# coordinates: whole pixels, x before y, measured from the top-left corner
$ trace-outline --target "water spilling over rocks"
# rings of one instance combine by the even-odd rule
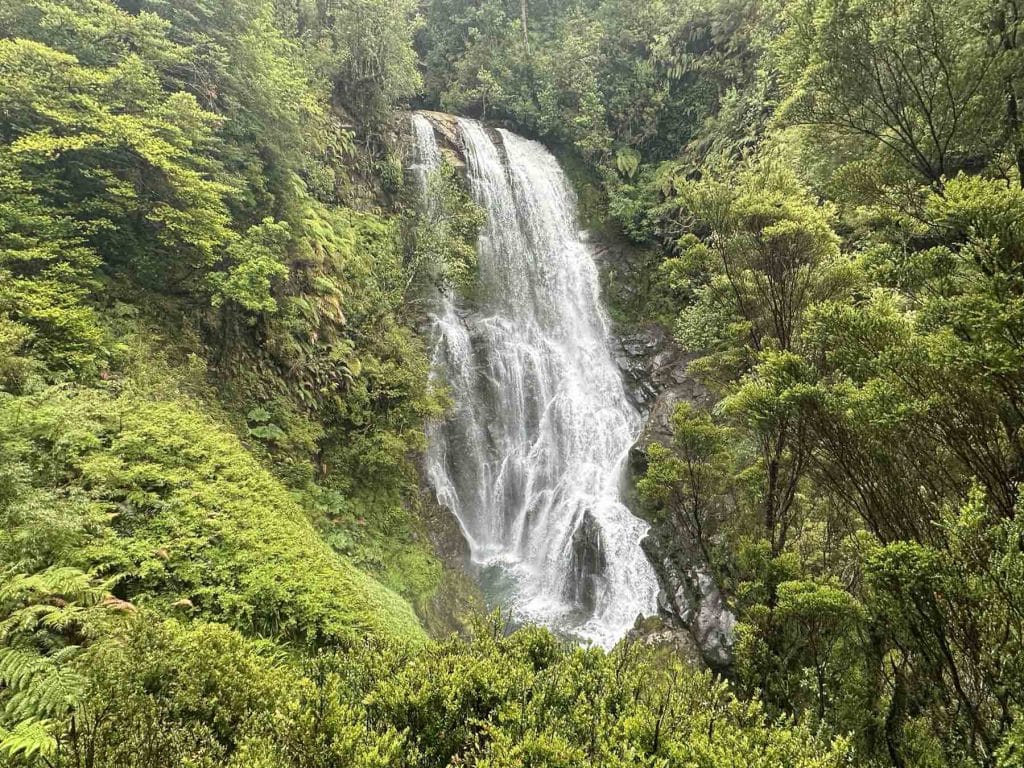
[[[641,429],[641,418],[628,398],[610,349],[609,324],[601,304],[597,269],[590,250],[578,231],[573,193],[554,157],[542,146],[506,131],[489,132],[475,121],[457,121],[471,194],[488,215],[479,242],[479,286],[473,307],[464,307],[457,297],[438,295],[433,320],[435,369],[451,389],[454,405],[446,421],[431,427],[427,472],[440,501],[458,518],[474,560],[514,620],[540,623],[584,640],[608,646],[627,633],[638,615],[656,612],[657,578],[640,545],[648,527],[622,503],[621,490],[627,456]],[[421,178],[441,161],[433,129],[428,119],[416,114],[414,172]]]

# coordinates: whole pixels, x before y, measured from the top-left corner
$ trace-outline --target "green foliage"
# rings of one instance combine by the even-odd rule
[[[426,65],[425,84],[430,101],[452,111],[509,118],[526,130],[575,148],[581,155],[630,180],[642,163],[669,159],[686,143],[710,140],[701,131],[717,112],[722,97],[732,86],[753,81],[759,4],[741,0],[693,4],[670,0],[640,4],[618,0],[584,3],[511,3],[495,0],[474,4],[458,0],[433,0],[425,4],[425,25],[419,41]],[[723,119],[717,126],[719,142],[731,146],[734,132]]]
[[[414,205],[406,226],[409,231],[405,239],[410,252],[406,268],[409,274],[409,288],[422,293],[431,285],[441,290],[455,290],[464,295],[471,291],[476,277],[476,247],[479,231],[484,222],[484,213],[470,198],[455,169],[450,163],[444,162],[440,168],[428,177],[426,189],[421,193],[427,205]]]
[[[286,276],[288,270],[281,261],[284,245],[289,241],[289,230],[287,225],[267,218],[260,225],[252,226],[242,239],[230,245],[227,250],[233,265],[227,273],[214,275],[210,280],[214,288],[213,306],[217,307],[225,301],[232,301],[249,311],[275,312],[278,306],[270,291],[274,279]]]
[[[167,94],[161,91],[154,71],[135,56],[127,56],[109,67],[88,68],[74,56],[30,40],[5,40],[0,48],[0,72],[5,85],[1,97],[6,116],[4,164],[12,166],[17,177],[48,193],[48,203],[62,205],[62,213],[79,218],[88,241],[113,263],[124,264],[125,257],[134,256],[131,266],[146,281],[185,279],[185,271],[199,272],[215,269],[222,249],[233,239],[224,200],[231,188],[207,176],[212,169],[189,152],[192,147],[210,144],[216,116],[203,111],[193,97],[181,92]],[[123,89],[125,79],[131,79],[135,88]],[[68,201],[66,189],[79,192]]]
[[[73,713],[54,719],[46,757],[53,766],[80,765],[87,757],[96,768],[176,764],[207,766],[386,766],[474,764],[496,766],[539,765],[546,766],[717,765],[740,761],[765,768],[782,765],[823,768],[848,764],[846,740],[823,741],[806,727],[769,720],[758,702],[740,702],[707,676],[674,664],[667,668],[651,650],[627,646],[611,654],[566,646],[544,630],[527,629],[502,637],[502,627],[480,627],[472,643],[457,639],[418,649],[392,643],[359,641],[342,651],[326,652],[301,662],[287,658],[267,643],[247,639],[219,624],[156,622],[142,616],[81,658],[81,670],[88,675],[88,691]],[[21,726],[11,744],[33,742],[33,723]],[[20,757],[35,758],[40,752],[21,749]]]
[[[358,765],[446,765],[464,763],[494,766],[531,765],[557,766],[616,765],[719,764],[742,757],[756,765],[839,765],[846,750],[843,741],[822,745],[805,728],[768,724],[759,705],[739,703],[706,677],[681,667],[659,667],[650,652],[627,646],[612,654],[563,646],[544,630],[523,630],[503,638],[482,627],[472,645],[456,639],[412,655],[388,646],[370,645],[353,648],[344,654],[317,658],[306,673],[310,682],[280,738],[284,749],[298,765],[328,765],[332,759]]]
[[[0,6],[0,761],[19,767],[525,765],[1018,766],[1024,693],[1020,482],[1024,479],[1024,192],[1019,8],[1003,0],[703,1],[382,0],[14,0]],[[711,564],[740,618],[734,689],[626,644],[611,653],[563,646],[543,630],[478,627],[475,640],[428,644],[409,604],[426,616],[447,576],[427,545],[413,460],[444,403],[413,327],[425,289],[464,290],[472,280],[480,215],[449,165],[431,183],[436,209],[406,213],[391,112],[408,98],[514,124],[567,150],[589,184],[588,221],[616,227],[647,250],[635,260],[633,320],[668,320],[720,403],[708,412],[677,408],[671,441],[651,446],[639,493],[650,512]]]
[[[327,4],[305,0],[295,3],[277,3],[278,16],[285,19],[285,28],[302,42],[317,71],[330,82],[334,97],[342,104],[347,115],[370,135],[382,127],[396,103],[415,94],[421,83],[411,39],[417,25],[416,4],[410,0],[351,0]]]
[[[895,5],[869,0],[847,3],[809,1],[787,3],[782,14],[783,30],[776,43],[778,62],[789,92],[778,113],[783,120],[819,126],[818,141],[830,135],[851,136],[864,143],[859,155],[877,148],[906,169],[932,182],[991,157],[1005,107],[994,94],[1004,93],[1002,81],[1010,56],[997,52],[991,33],[999,4],[969,0],[926,0]]]
[[[691,506],[706,518],[725,506],[714,549],[703,553],[732,597],[740,618],[736,669],[741,689],[761,694],[771,709],[806,718],[835,733],[853,732],[859,756],[891,765],[990,765],[1013,760],[1021,687],[1016,661],[1019,626],[1005,611],[1016,598],[1019,574],[1005,569],[1006,528],[1016,526],[1021,471],[1020,249],[1021,198],[1017,174],[1016,78],[1018,17],[1010,6],[930,2],[889,7],[797,1],[778,5],[763,67],[778,68],[784,101],[774,123],[805,126],[772,134],[748,159],[709,158],[696,174],[693,149],[616,189],[610,207],[632,237],[657,246],[661,294],[676,301],[676,338],[702,355],[690,368],[722,398],[711,414],[677,420],[675,444],[652,447],[640,494],[661,513],[679,505],[691,488],[692,437],[729,428],[729,462],[722,462],[705,498]],[[672,521],[684,548],[700,540],[685,515]]]
[[[780,160],[770,155],[722,176],[689,182],[681,169],[661,171],[660,182],[665,200],[659,208],[663,229],[684,234],[667,244],[679,254],[661,265],[665,278],[677,288],[688,288],[697,299],[680,315],[680,336],[696,348],[720,352],[723,367],[733,361],[735,348],[744,345],[747,364],[765,349],[791,349],[798,343],[805,308],[842,291],[848,281],[838,250],[838,242],[831,225],[833,210],[815,200]],[[705,317],[730,319],[714,338],[707,338]],[[725,369],[717,375],[727,380],[745,369]]]
[[[62,765],[77,765],[90,758],[98,766],[138,766],[176,764],[205,766],[244,765],[245,744],[269,722],[298,680],[290,673],[280,652],[268,643],[249,640],[222,625],[197,623],[188,626],[172,621],[159,622],[150,617],[137,620],[111,640],[92,649],[84,660],[90,684],[89,692],[61,731]]]
[[[686,534],[689,540],[695,543],[706,561],[713,560],[711,549],[722,521],[729,511],[727,499],[734,469],[734,458],[728,450],[729,430],[715,422],[711,414],[699,412],[686,402],[678,404],[671,420],[673,440],[670,448],[655,442],[647,448],[647,469],[637,483],[637,490],[643,502],[669,517],[676,529]]]
[[[722,555],[710,559],[733,592],[740,620],[736,667],[741,685],[781,711],[809,718],[834,732],[854,731],[861,755],[896,765],[988,765],[1011,753],[1021,692],[1017,663],[995,662],[1015,657],[1020,629],[1006,611],[1015,598],[1020,575],[1002,569],[1006,527],[1016,525],[1021,467],[1019,265],[1021,200],[1016,179],[944,174],[972,156],[999,163],[987,130],[975,137],[963,122],[939,173],[886,163],[866,170],[866,144],[848,143],[825,158],[844,169],[829,182],[845,205],[820,204],[785,166],[779,148],[797,147],[797,158],[820,156],[822,136],[791,132],[736,169],[709,163],[698,181],[666,164],[659,175],[660,202],[643,214],[666,254],[660,269],[672,292],[684,299],[676,335],[705,354],[691,368],[723,396],[710,420],[733,428],[735,463],[721,491],[734,506],[721,531]],[[659,501],[681,483],[685,442],[655,459],[647,482]],[[858,70],[839,55],[876,56],[876,53],[823,45],[813,55],[826,58],[803,76],[813,79],[828,67],[835,77],[853,77]],[[930,57],[942,51],[895,39],[880,28],[871,33],[879,50]],[[979,93],[977,104],[954,94],[958,111],[992,107],[992,88]],[[858,35],[822,12],[813,18],[836,34]],[[860,98],[855,89],[833,84],[828,99]],[[826,109],[825,93],[803,105]],[[930,24],[954,25],[937,11]],[[692,531],[677,523],[677,530],[692,542]],[[889,23],[876,14],[859,21]],[[674,425],[684,439],[690,426]]]
[[[191,760],[197,765],[219,764],[235,749],[224,698],[195,718],[210,678],[191,693],[150,698],[153,681],[187,640],[153,638],[155,658],[140,651],[147,639],[120,656],[108,641],[125,615],[140,613],[141,637],[162,617],[213,618],[300,649],[380,633],[422,643],[425,635],[407,602],[368,574],[379,576],[421,607],[443,579],[417,517],[412,452],[422,446],[424,420],[441,409],[403,303],[409,275],[403,263],[398,215],[352,210],[355,178],[387,164],[380,136],[395,102],[416,88],[408,2],[349,3],[329,8],[227,0],[147,2],[17,0],[0,8],[0,107],[0,432],[0,512],[5,520],[0,542],[0,648],[34,669],[0,683],[0,750],[19,763],[74,757],[75,764],[146,765]],[[326,542],[340,527],[316,524],[279,479],[329,495],[367,531],[352,551],[341,555]],[[112,719],[109,698],[134,702]],[[198,633],[186,642],[214,646],[218,638]],[[382,174],[369,180],[371,197],[387,183]],[[132,654],[149,667],[131,678]],[[183,698],[180,713],[169,715],[166,700]]]
[[[83,503],[105,510],[107,521],[73,558],[121,578],[115,593],[123,600],[222,619],[249,632],[316,644],[335,641],[356,632],[395,634],[415,640],[422,636],[416,618],[400,599],[330,551],[319,538],[290,494],[246,453],[236,439],[188,402],[150,402],[130,394],[115,396],[99,391],[68,394],[52,391],[28,400],[10,399],[0,405],[0,427],[17,460],[39,459],[29,481],[44,487],[49,477],[65,478],[52,503]]]
[[[19,390],[27,386],[34,368],[41,364],[57,371],[82,371],[94,374],[103,360],[105,335],[95,310],[87,301],[88,290],[95,287],[93,272],[98,262],[95,253],[85,246],[69,219],[45,203],[8,160],[0,160],[0,319],[0,343],[5,361],[0,372],[5,388]]]
[[[787,700],[793,708],[812,712],[820,723],[830,710],[841,712],[844,723],[862,731],[871,726],[865,720],[863,711],[869,672],[865,667],[866,647],[866,611],[851,594],[835,583],[798,580],[778,583],[775,604],[769,608],[761,607],[748,611],[745,624],[740,627],[741,647],[739,651],[741,676],[752,687],[762,687],[774,699]]]

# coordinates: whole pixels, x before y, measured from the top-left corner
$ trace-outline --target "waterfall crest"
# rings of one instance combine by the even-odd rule
[[[452,297],[439,296],[433,322],[435,371],[449,384],[455,405],[447,420],[429,428],[428,476],[440,500],[459,520],[490,598],[511,610],[514,620],[541,624],[608,647],[629,629],[637,615],[656,611],[657,579],[639,544],[648,528],[622,504],[620,489],[626,457],[640,430],[640,417],[627,399],[620,376],[609,351],[609,323],[601,305],[597,268],[577,226],[574,195],[556,160],[543,146],[503,130],[493,137],[476,121],[459,119],[458,131],[464,145],[470,191],[487,216],[479,241],[479,294],[471,312]],[[423,180],[440,159],[431,123],[421,115],[414,115],[416,153],[412,170]]]

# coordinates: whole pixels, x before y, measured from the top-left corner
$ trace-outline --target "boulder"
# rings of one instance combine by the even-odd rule
[[[606,587],[605,573],[608,563],[600,526],[590,511],[585,511],[577,531],[572,535],[569,570],[565,588],[565,598],[589,612],[593,611]]]

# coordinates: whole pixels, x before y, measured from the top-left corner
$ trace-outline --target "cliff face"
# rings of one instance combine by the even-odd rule
[[[435,129],[435,135],[440,149],[444,155],[446,160],[462,172],[465,167],[464,148],[458,133],[456,116],[446,113],[430,111],[420,111],[419,113],[427,118]]]
[[[696,544],[670,523],[654,521],[643,547],[655,569],[661,588],[658,600],[659,615],[638,623],[633,635],[644,642],[663,646],[698,665],[724,671],[730,664],[735,620]],[[713,396],[687,371],[695,355],[684,350],[663,326],[651,323],[626,329],[624,323],[613,337],[613,357],[621,372],[628,396],[645,419],[641,436],[630,452],[626,499],[633,511],[642,517],[645,511],[636,496],[635,484],[646,468],[648,447],[655,442],[672,448],[671,417],[678,403],[685,402],[704,409],[713,406]],[[650,257],[623,242],[604,235],[585,234],[600,270],[616,287],[616,297],[635,307],[643,303],[643,286],[650,273]],[[430,500],[430,526],[436,550],[451,567],[467,575],[472,571],[461,532],[452,517]],[[434,112],[422,112],[434,126],[440,149],[448,161],[460,169],[465,168],[464,147],[453,115]]]
[[[662,588],[658,600],[662,622],[643,622],[637,633],[645,638],[686,650],[682,654],[720,671],[727,670],[731,663],[736,621],[696,542],[688,539],[688,534],[669,522],[651,520],[652,528],[644,543],[644,548],[655,568]],[[700,409],[710,409],[714,403],[712,395],[689,372],[689,366],[696,356],[681,347],[662,325],[650,323],[632,329],[622,328],[615,337],[614,355],[631,398],[644,417],[644,428],[630,455],[629,502],[636,514],[643,516],[645,511],[635,493],[636,482],[646,469],[648,447],[655,442],[672,449],[671,417],[678,403],[686,402]],[[601,268],[620,283],[619,293],[642,284],[645,257],[628,244],[592,235],[591,240]],[[635,304],[639,297],[625,297]]]

